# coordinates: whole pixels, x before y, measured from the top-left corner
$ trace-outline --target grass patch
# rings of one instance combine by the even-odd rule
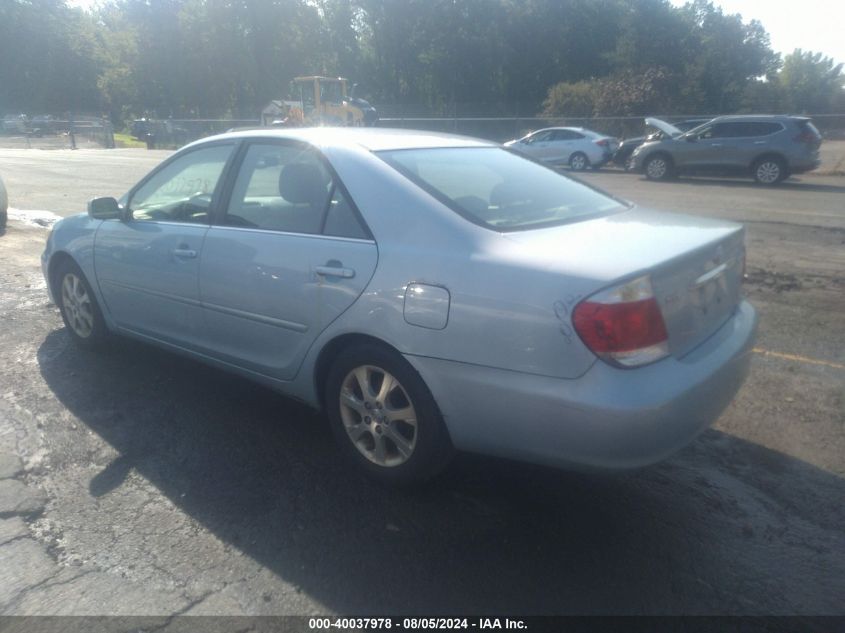
[[[114,136],[115,146],[119,148],[139,148],[143,149],[146,148],[146,143],[138,140],[128,134],[122,133],[115,133]]]

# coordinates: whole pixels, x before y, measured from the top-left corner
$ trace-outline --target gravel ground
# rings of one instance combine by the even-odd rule
[[[465,455],[434,485],[410,493],[381,489],[346,469],[320,416],[269,391],[204,366],[132,342],[119,341],[101,355],[80,351],[71,344],[54,306],[48,304],[37,261],[47,232],[14,219],[0,241],[4,256],[0,276],[0,554],[0,614],[306,614],[310,613],[735,614],[845,614],[845,344],[845,178],[806,176],[771,190],[740,181],[690,180],[658,185],[629,174],[601,172],[582,177],[637,203],[742,220],[748,228],[748,294],[761,313],[761,331],[750,379],[713,429],[664,464],[614,476],[580,475]],[[121,193],[165,153],[140,151],[11,153],[0,150],[0,165],[13,208],[73,212],[91,195]]]

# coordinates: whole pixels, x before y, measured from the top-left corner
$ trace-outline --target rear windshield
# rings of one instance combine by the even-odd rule
[[[818,138],[821,139],[821,135],[819,131],[813,123],[809,120],[799,120],[798,123],[799,129],[803,131],[809,131],[813,134]]]
[[[621,202],[559,173],[550,168],[496,147],[476,148],[442,148],[384,151],[377,154],[386,162],[419,186],[470,221],[497,231],[525,230],[567,223],[606,214],[624,207]]]

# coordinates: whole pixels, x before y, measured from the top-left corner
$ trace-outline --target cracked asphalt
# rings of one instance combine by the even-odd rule
[[[845,178],[806,176],[767,190],[742,181],[690,180],[658,185],[629,174],[601,171],[580,177],[641,204],[741,220],[748,226],[748,295],[761,313],[761,330],[750,379],[716,425],[676,456],[652,468],[615,475],[581,475],[465,455],[435,484],[410,492],[382,489],[345,467],[323,419],[309,409],[249,382],[134,342],[118,340],[103,354],[74,348],[46,294],[37,261],[47,232],[14,219],[0,241],[0,525],[0,615],[142,615],[385,614],[646,614],[845,615]],[[162,156],[139,150],[48,152],[0,150],[0,167],[14,208],[53,210],[62,216],[79,209],[87,196],[120,194]]]

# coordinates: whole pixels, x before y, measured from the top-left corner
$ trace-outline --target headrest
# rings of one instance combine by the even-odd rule
[[[490,204],[499,207],[506,207],[520,202],[524,202],[526,197],[523,188],[517,186],[512,183],[502,182],[494,186],[490,194]]]
[[[328,194],[321,171],[317,166],[306,163],[292,163],[284,167],[279,176],[279,191],[282,197],[287,201],[294,204],[318,202]]]

